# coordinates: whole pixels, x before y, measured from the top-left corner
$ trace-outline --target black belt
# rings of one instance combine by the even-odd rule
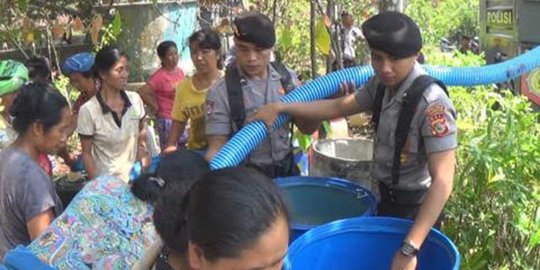
[[[422,202],[423,202],[429,188],[418,190],[401,190],[392,188],[381,182],[379,182],[379,192],[381,199],[380,203],[378,205],[378,216],[389,216],[410,219],[414,220],[415,219]],[[440,229],[441,222],[444,218],[444,214],[442,211],[433,227]]]

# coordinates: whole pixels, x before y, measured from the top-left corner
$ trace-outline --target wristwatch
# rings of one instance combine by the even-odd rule
[[[419,250],[412,241],[408,240],[405,240],[402,244],[399,250],[404,255],[408,257],[411,257],[416,256],[419,251]]]

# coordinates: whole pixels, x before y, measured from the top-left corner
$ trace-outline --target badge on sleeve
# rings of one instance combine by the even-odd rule
[[[444,104],[440,103],[435,103],[437,104],[432,105],[426,110],[428,119],[429,119],[433,136],[440,137],[444,137],[449,131],[449,127],[445,115],[445,111],[446,109]]]
[[[214,102],[212,101],[207,101],[206,104],[206,112],[208,116],[212,114],[214,109]]]

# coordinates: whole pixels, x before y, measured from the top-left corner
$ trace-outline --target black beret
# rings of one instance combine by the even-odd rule
[[[238,15],[234,20],[233,25],[234,36],[239,40],[255,44],[256,46],[267,49],[268,48],[272,48],[274,45],[276,40],[275,29],[273,24],[271,20],[266,16],[256,11],[248,11]]]
[[[417,24],[409,17],[403,13],[390,11],[380,13],[370,18],[362,24],[362,31],[367,42],[370,48],[376,49],[384,52],[388,54],[399,58],[403,58],[411,56],[419,52],[422,47],[422,38]]]

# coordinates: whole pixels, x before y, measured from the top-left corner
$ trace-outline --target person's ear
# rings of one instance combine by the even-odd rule
[[[192,269],[202,269],[203,264],[204,260],[204,255],[203,251],[199,246],[195,244],[190,241],[188,244],[188,256],[189,264]]]
[[[36,121],[31,124],[30,129],[31,134],[37,137],[44,136],[45,133],[43,124],[41,122],[37,121]]]

